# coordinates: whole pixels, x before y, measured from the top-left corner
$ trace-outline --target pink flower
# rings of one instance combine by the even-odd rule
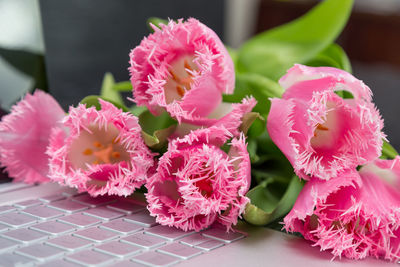
[[[243,134],[240,138],[233,138],[229,145],[229,153],[224,152],[221,148],[232,135],[227,130],[221,127],[212,127],[194,131],[183,138],[172,141],[169,145],[168,150],[160,159],[157,171],[148,181],[146,185],[148,192],[146,196],[148,203],[148,208],[152,216],[156,216],[157,222],[163,225],[174,226],[182,229],[199,231],[211,225],[216,221],[226,226],[228,231],[237,221],[238,217],[242,214],[249,199],[245,197],[250,185],[250,162]]]
[[[131,80],[133,87],[134,101],[139,105],[145,105],[153,114],[157,114],[164,109],[173,117],[180,121],[187,121],[191,122],[208,116],[217,109],[221,102],[223,93],[232,93],[234,89],[235,77],[233,63],[226,49],[216,34],[210,29],[196,19],[190,18],[185,22],[181,19],[177,22],[171,21],[166,25],[161,25],[161,30],[154,26],[155,32],[142,40],[141,44],[130,52],[130,65]]]
[[[182,137],[187,134],[191,131],[203,127],[207,127],[218,126],[223,127],[229,131],[232,135],[238,137],[240,134],[239,126],[240,127],[243,121],[242,120],[244,115],[252,111],[257,102],[253,97],[249,97],[243,99],[241,103],[221,103],[217,109],[211,114],[207,117],[199,118],[194,121],[178,124],[175,135],[179,137]]]
[[[46,182],[49,181],[47,176],[49,168],[48,165],[48,157],[45,152],[49,141],[50,132],[53,127],[57,126],[66,114],[53,97],[37,89],[34,94],[27,94],[24,99],[12,107],[11,113],[3,117],[0,123],[0,161],[2,166],[5,167],[10,176],[14,178],[14,181],[20,181],[28,183]]]
[[[271,138],[293,165],[296,173],[302,178],[307,179],[311,176],[326,180],[337,176],[343,170],[367,163],[378,157],[381,153],[382,141],[385,137],[382,131],[383,122],[377,110],[371,101],[371,91],[365,84],[348,73],[338,69],[323,67],[314,68],[300,65],[295,65],[285,76],[281,78],[280,83],[285,90],[282,99],[271,99],[271,109],[268,117],[267,126]],[[343,99],[334,92],[343,90],[350,92],[354,98]]]
[[[307,239],[313,242],[324,250],[331,250],[334,256],[344,256],[354,259],[360,259],[370,256],[392,260],[400,260],[400,156],[393,160],[377,160],[361,168],[359,172],[353,171],[348,171],[340,176],[327,181],[312,179],[305,185],[290,213],[284,218],[285,230],[299,232]]]
[[[108,194],[113,195],[126,196],[145,183],[149,170],[154,164],[153,155],[143,142],[141,135],[141,130],[136,117],[129,113],[122,112],[110,103],[100,100],[101,110],[97,110],[93,107],[88,108],[81,104],[75,108],[70,108],[69,115],[63,120],[64,126],[68,129],[68,133],[59,128],[55,128],[51,136],[51,142],[47,152],[50,157],[50,178],[62,184],[77,188],[81,191],[86,191],[93,196]]]

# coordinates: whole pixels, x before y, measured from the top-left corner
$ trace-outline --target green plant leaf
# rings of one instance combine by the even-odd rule
[[[129,112],[129,110],[125,105],[118,103],[117,103],[114,101],[105,97],[100,96],[96,95],[91,95],[87,96],[80,101],[81,104],[86,104],[86,107],[90,107],[92,106],[96,107],[97,111],[101,109],[101,106],[99,102],[99,99],[102,99],[111,103],[118,108],[123,110],[125,112]]]
[[[251,126],[257,119],[263,121],[265,121],[266,120],[262,117],[261,117],[259,113],[255,112],[251,112],[244,114],[244,115],[242,119],[242,123],[239,127],[239,130],[245,134],[247,134],[248,131]]]
[[[144,141],[147,146],[153,149],[159,149],[167,143],[167,138],[172,134],[173,134],[176,128],[176,125],[171,125],[170,127],[163,129],[157,130],[152,134],[154,135],[150,135],[144,131],[142,131],[142,136]]]
[[[159,149],[166,144],[167,138],[175,131],[177,122],[171,118],[167,112],[164,112],[158,116],[154,116],[151,112],[147,110],[143,110],[139,116],[139,123],[142,128],[142,135],[145,141],[146,145],[154,149]]]
[[[296,63],[304,63],[310,60],[331,44],[338,36],[341,32],[347,21],[353,5],[353,0],[325,0],[301,17],[291,22],[286,24],[262,33],[252,38],[243,45],[239,51],[238,60],[238,70],[242,72],[254,72],[265,76],[275,80],[279,79],[286,71]]]
[[[254,108],[253,111],[260,113],[265,119],[269,111],[270,106],[270,102],[269,98],[274,97],[281,97],[283,90],[278,83],[260,75],[255,73],[246,73],[244,74],[237,74],[236,79],[235,90],[233,94],[229,95],[223,95],[223,102],[240,102],[244,98],[251,95],[257,100],[257,104]]]
[[[342,69],[350,73],[352,72],[352,69],[350,61],[345,52],[339,45],[335,44],[331,44],[317,55],[309,61],[305,63],[305,65],[312,66],[328,66],[337,68]]]
[[[399,155],[395,148],[388,143],[387,141],[383,141],[382,151],[382,155],[381,158],[386,159],[393,159],[398,155]]]
[[[287,214],[293,206],[303,186],[303,184],[297,176],[293,176],[285,190],[277,193],[273,185],[281,183],[272,179],[267,180],[250,190],[247,194],[251,201],[246,207],[244,215],[244,219],[248,222],[255,225],[266,225]]]
[[[168,24],[168,20],[163,19],[156,17],[151,17],[147,19],[147,23],[148,27],[151,32],[154,32],[154,30],[150,25],[150,23],[159,28],[160,28],[160,24],[168,25],[166,24]]]
[[[114,84],[113,86],[113,90],[115,91],[122,92],[131,92],[132,90],[132,85],[130,81],[122,81],[124,82],[119,82]]]
[[[147,107],[143,106],[135,106],[137,105],[134,106],[130,108],[130,112],[134,115],[138,117],[143,113],[147,111],[148,111]]]
[[[116,103],[120,105],[124,105],[123,99],[119,93],[113,89],[115,84],[115,81],[113,76],[111,73],[107,72],[104,76],[100,93],[100,97],[104,98],[102,99],[107,99]]]

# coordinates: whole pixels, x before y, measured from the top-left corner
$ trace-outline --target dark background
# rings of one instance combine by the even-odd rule
[[[39,0],[42,17],[44,40],[46,48],[46,62],[48,77],[51,93],[58,99],[64,108],[68,107],[71,103],[76,104],[84,97],[90,94],[98,94],[104,72],[111,72],[117,80],[122,81],[129,80],[129,73],[127,69],[129,65],[129,51],[139,44],[143,37],[148,35],[149,31],[146,22],[149,17],[171,18],[172,19],[194,17],[204,22],[220,36],[222,36],[223,26],[223,0],[209,0],[195,1],[179,0],[171,1],[149,0],[144,1],[120,0],[115,1],[105,0]]]

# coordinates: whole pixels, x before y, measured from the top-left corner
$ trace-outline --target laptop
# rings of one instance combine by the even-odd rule
[[[130,198],[108,197],[93,198],[86,194],[79,194],[74,189],[63,187],[53,183],[35,186],[18,183],[5,183],[0,185],[0,266],[142,266],[296,266],[381,266],[389,263],[371,258],[360,261],[354,261],[343,258],[331,261],[332,255],[328,252],[321,252],[310,243],[298,237],[263,227],[255,227],[242,222],[237,225],[236,232],[227,233],[216,225],[200,232],[185,232],[172,228],[159,225],[147,212],[143,194],[135,194]]]

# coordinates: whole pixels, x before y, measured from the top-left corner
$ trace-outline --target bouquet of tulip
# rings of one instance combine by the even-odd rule
[[[391,260],[400,260],[400,158],[388,142],[382,130],[384,122],[372,101],[372,91],[361,81],[352,76],[350,63],[344,51],[334,41],[344,26],[352,7],[352,0],[326,0],[297,20],[253,37],[237,50],[226,48],[216,34],[204,24],[193,18],[166,21],[150,18],[151,34],[130,52],[130,82],[115,82],[111,74],[106,74],[99,96],[88,96],[66,113],[50,95],[39,90],[25,96],[0,122],[0,163],[14,180],[29,183],[57,182],[88,193],[94,197],[101,195],[129,196],[135,192],[144,192],[150,213],[160,224],[187,230],[200,231],[217,222],[229,231],[236,231],[233,227],[241,218],[254,225],[282,228],[289,232],[296,232],[335,256],[361,259],[370,256]],[[120,92],[133,91],[132,106],[126,106]]]

